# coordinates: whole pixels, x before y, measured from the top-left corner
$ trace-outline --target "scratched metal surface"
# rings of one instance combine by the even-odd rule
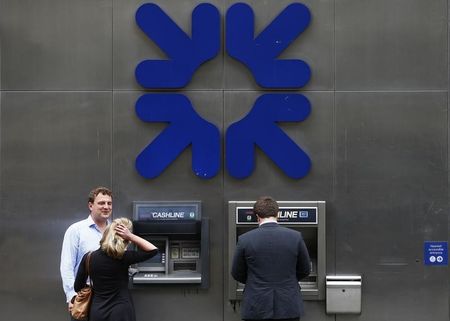
[[[326,316],[324,302],[305,302],[307,314],[302,320],[369,321],[448,320],[449,310],[448,268],[425,267],[422,262],[423,242],[427,240],[448,240],[448,79],[447,1],[408,0],[394,1],[324,0],[303,2],[312,12],[312,25],[284,54],[285,58],[303,58],[312,66],[311,82],[299,91],[311,101],[312,113],[303,123],[278,124],[312,159],[312,172],[302,180],[293,180],[285,176],[261,151],[257,151],[257,162],[254,174],[244,181],[231,178],[222,165],[219,175],[210,180],[199,180],[191,171],[191,151],[187,150],[156,180],[145,180],[134,169],[134,157],[167,125],[142,123],[134,114],[134,103],[143,92],[134,79],[134,67],[145,58],[161,59],[165,56],[134,24],[134,12],[143,1],[132,0],[73,1],[65,0],[26,1],[0,0],[0,154],[0,258],[2,317],[13,320],[29,320],[37,315],[48,320],[63,320],[67,317],[59,275],[59,254],[63,234],[68,225],[86,215],[86,193],[94,185],[105,184],[113,187],[115,194],[114,216],[131,216],[131,202],[135,200],[180,200],[197,199],[203,201],[203,214],[211,218],[210,290],[158,287],[133,291],[138,319],[231,321],[241,319],[224,298],[225,279],[229,275],[223,260],[227,255],[227,200],[250,200],[262,194],[271,194],[280,200],[327,200],[327,273],[363,274],[363,314],[355,316]],[[223,50],[217,57],[200,68],[189,85],[181,91],[190,98],[199,114],[220,128],[223,148],[226,128],[246,114],[262,91],[240,63],[224,55]],[[201,1],[155,0],[185,31],[190,29],[190,12]],[[246,2],[254,7],[258,32],[291,1],[257,0]],[[228,7],[236,1],[209,1],[217,6],[223,18]]]
[[[363,311],[362,320],[381,320],[430,319],[443,321],[447,319],[448,301],[447,268],[423,266],[423,243],[427,240],[448,240],[447,169],[447,93],[406,93],[340,93],[336,95],[336,200],[335,204],[336,256],[336,273],[363,274]],[[336,320],[347,320],[344,316]]]
[[[0,270],[2,277],[0,288],[0,297],[2,301],[2,316],[12,320],[24,320],[38,317],[48,320],[60,320],[66,318],[66,305],[59,274],[59,260],[63,235],[68,226],[78,220],[86,218],[88,214],[87,197],[89,190],[98,185],[111,185],[111,98],[109,94],[88,92],[55,93],[41,92],[2,92],[1,119],[1,154],[0,255],[2,259]]]

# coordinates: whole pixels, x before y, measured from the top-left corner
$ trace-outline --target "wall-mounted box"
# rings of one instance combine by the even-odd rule
[[[329,314],[357,314],[361,313],[361,296],[362,276],[353,275],[351,276],[326,276],[326,312]]]

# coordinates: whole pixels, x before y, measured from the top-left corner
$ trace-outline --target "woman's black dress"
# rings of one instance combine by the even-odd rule
[[[129,265],[147,260],[157,254],[157,249],[149,252],[139,251],[126,251],[122,259],[115,259],[109,256],[103,250],[99,249],[91,253],[89,272],[92,281],[94,292],[89,317],[89,321],[135,321],[135,313],[132,299],[128,289],[128,269]],[[86,285],[87,273],[85,266],[86,254],[81,261],[80,266],[75,279],[74,288],[77,292]]]

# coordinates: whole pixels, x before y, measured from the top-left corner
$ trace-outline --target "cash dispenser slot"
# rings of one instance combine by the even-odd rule
[[[199,200],[190,202],[134,202],[134,232],[138,235],[155,244],[159,250],[158,255],[146,261],[137,264],[131,267],[132,275],[131,280],[133,285],[170,284],[189,284],[198,285],[202,288],[207,288],[209,279],[209,219],[201,217]]]
[[[305,300],[325,300],[325,272],[326,268],[325,237],[325,201],[280,201],[279,204],[278,223],[286,227],[299,231],[302,235],[309,252],[311,263],[311,270],[310,275],[299,282],[301,289],[302,295]],[[237,241],[239,236],[255,228],[259,228],[256,216],[253,212],[253,207],[254,201],[230,201],[229,203],[228,238],[228,264],[230,272],[233,256]],[[229,301],[234,302],[241,300],[245,285],[235,281],[228,272],[228,297]]]
[[[174,262],[173,266],[173,270],[176,271],[196,271],[196,270],[197,265],[196,262]]]

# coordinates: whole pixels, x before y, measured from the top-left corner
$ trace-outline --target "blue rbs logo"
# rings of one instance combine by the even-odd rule
[[[308,27],[311,17],[307,7],[299,3],[294,3],[286,7],[258,36],[254,33],[254,12],[246,3],[236,3],[229,8],[226,14],[226,53],[249,69],[258,85],[270,89],[297,89],[306,85],[311,76],[310,68],[304,61],[297,59],[278,59],[279,55]],[[228,127],[225,137],[226,145],[225,162],[228,173],[233,177],[242,179],[251,175],[255,165],[255,145],[260,148],[287,176],[298,179],[304,177],[310,170],[311,162],[307,154],[278,126],[277,122],[299,122],[305,120],[310,113],[311,107],[307,98],[301,94],[289,93],[270,93],[259,96],[249,114]],[[190,81],[198,68],[207,61],[216,57],[220,49],[221,36],[219,11],[215,6],[205,3],[198,5],[192,13],[192,29],[190,38],[158,5],[149,3],[141,6],[136,13],[137,26],[167,55],[168,60],[145,60],[139,63],[135,71],[136,81],[145,89],[177,89],[185,87]],[[221,143],[219,128],[202,118],[185,95],[170,93],[146,93],[137,100],[135,108],[138,117],[144,122],[165,122],[170,124],[136,158],[136,169],[144,178],[156,178],[188,147],[192,145],[192,170],[198,177],[206,179],[214,177],[220,171]]]

